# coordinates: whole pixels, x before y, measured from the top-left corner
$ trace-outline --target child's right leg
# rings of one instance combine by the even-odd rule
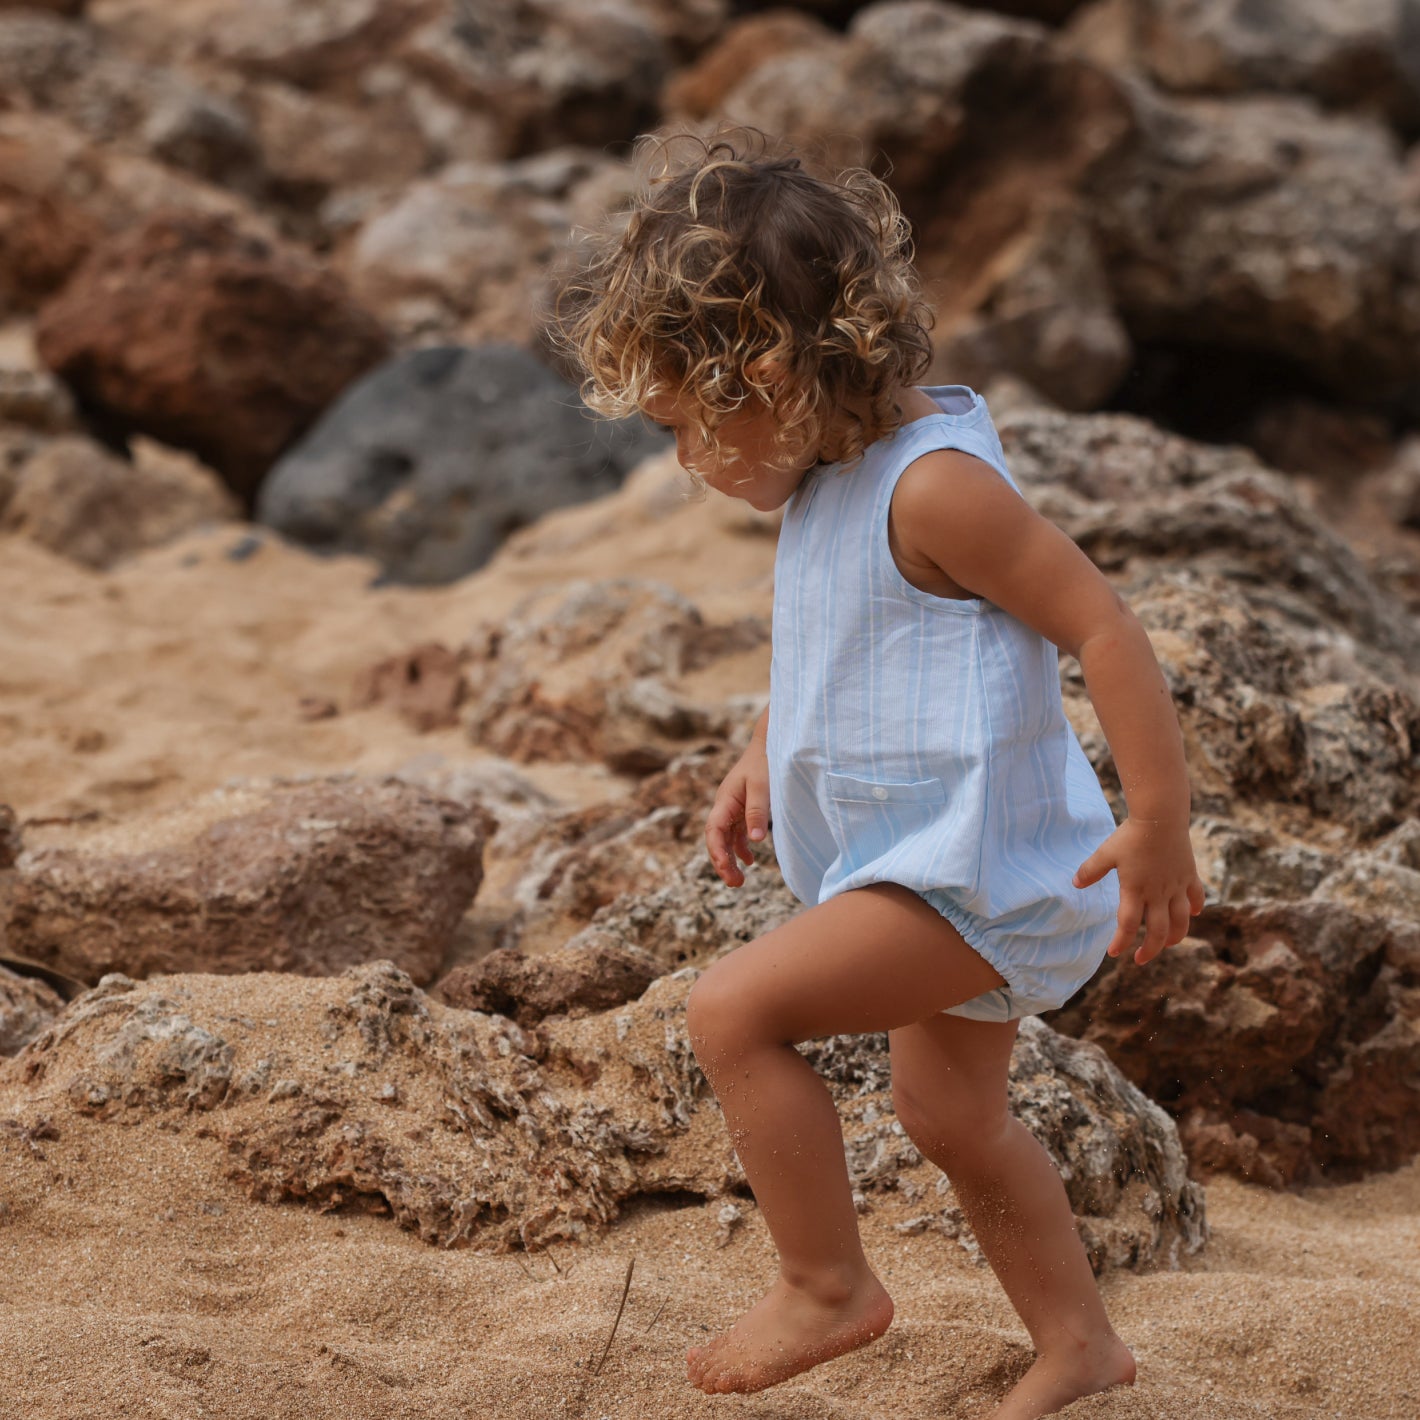
[[[890,1032],[895,1114],[919,1150],[945,1172],[988,1260],[1029,1332],[1038,1359],[989,1420],[1031,1420],[1054,1413],[1079,1397],[1134,1380],[1134,1360],[1108,1321],[1059,1173],[1039,1141],[1007,1110],[1007,1069],[1019,1022],[993,1023],[940,1014]]]

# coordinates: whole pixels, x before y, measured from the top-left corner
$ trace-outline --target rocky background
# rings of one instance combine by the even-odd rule
[[[934,378],[984,389],[1021,486],[1104,569],[1150,630],[1185,726],[1207,907],[1188,938],[1146,969],[1110,965],[1065,1009],[1022,1030],[1012,1104],[1059,1160],[1089,1253],[1144,1362],[1135,1395],[1080,1402],[1079,1415],[1414,1416],[1415,1255],[1420,1225],[1420,15],[1405,3],[1126,0],[757,4],[715,0],[0,0],[0,1253],[0,1363],[25,1414],[450,1414],[699,1416],[710,1403],[679,1380],[683,1344],[723,1325],[768,1279],[767,1238],[683,1029],[683,1001],[697,970],[794,911],[767,849],[738,893],[708,870],[703,815],[766,697],[774,521],[723,499],[696,505],[653,431],[590,421],[541,334],[548,301],[586,231],[625,203],[638,132],[742,120],[794,139],[829,164],[870,162],[902,195],[937,318]],[[744,1404],[756,1416],[818,1415],[980,1409],[1027,1361],[948,1189],[892,1120],[883,1038],[805,1045],[839,1100],[864,1229],[908,1314],[879,1345]],[[1075,664],[1061,662],[1067,708],[1119,811],[1118,783]],[[636,1325],[593,1376],[631,1252],[657,1280],[626,1292]],[[429,1335],[436,1294],[459,1335]]]

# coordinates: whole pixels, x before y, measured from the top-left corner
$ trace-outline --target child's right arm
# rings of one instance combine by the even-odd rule
[[[755,860],[748,840],[762,840],[768,827],[770,814],[767,739],[769,709],[767,705],[755,726],[749,745],[719,787],[707,824],[706,841],[716,872],[727,885],[740,887],[745,880],[735,854],[747,865]]]

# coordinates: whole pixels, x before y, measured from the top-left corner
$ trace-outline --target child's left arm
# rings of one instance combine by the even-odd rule
[[[1076,657],[1117,766],[1129,816],[1077,871],[1074,885],[1085,888],[1115,869],[1121,886],[1118,928],[1107,950],[1116,957],[1130,947],[1142,921],[1146,934],[1133,959],[1143,964],[1186,935],[1190,915],[1202,911],[1204,894],[1189,840],[1190,793],[1181,733],[1168,688],[1142,625],[1100,572],[1064,532],[1034,511],[989,465],[961,451],[945,450],[922,456],[903,473],[893,499],[893,527],[907,530],[908,551],[935,564],[962,588],[998,606]]]

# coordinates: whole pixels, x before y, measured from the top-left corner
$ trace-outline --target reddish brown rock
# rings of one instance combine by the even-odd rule
[[[577,1017],[619,1006],[640,996],[662,972],[662,966],[645,952],[603,941],[576,948],[560,948],[531,957],[515,947],[493,950],[473,965],[457,967],[438,983],[435,994],[451,1006],[507,1016],[527,1028],[554,1014]]]
[[[352,702],[358,708],[378,704],[387,704],[420,733],[457,724],[457,711],[466,695],[461,658],[440,643],[430,641],[403,654],[385,659],[360,674],[353,687]]]
[[[1053,1026],[1101,1045],[1133,1081],[1176,1114],[1196,1168],[1232,1170],[1265,1183],[1311,1182],[1397,1167],[1420,1151],[1420,1114],[1414,1109],[1414,1082],[1420,1072],[1420,929],[1412,922],[1356,912],[1335,901],[1260,901],[1208,908],[1194,923],[1192,936],[1144,968],[1110,962],[1073,1002],[1050,1019]]]
[[[43,1118],[60,1131],[76,1114],[136,1127],[202,1131],[225,1144],[228,1174],[259,1200],[383,1214],[439,1246],[539,1247],[599,1230],[636,1197],[692,1192],[708,1198],[746,1189],[733,1149],[685,1033],[684,1006],[695,972],[663,976],[624,1008],[525,1029],[503,1016],[456,1010],[431,1000],[386,961],[325,978],[179,976],[142,984],[111,975],[0,1071],[0,1086],[23,1085],[23,1128]],[[1190,1180],[1171,1121],[1118,1074],[1101,1052],[1026,1021],[1009,1081],[1012,1108],[1057,1160],[1095,1268],[1177,1266],[1206,1238],[1202,1190]],[[905,1231],[936,1230],[976,1248],[942,1174],[918,1154],[893,1117],[885,1035],[822,1040],[802,1049],[826,1079],[844,1117],[847,1172],[865,1203]]]
[[[89,981],[113,970],[137,976],[176,971],[239,972],[268,969],[324,974],[376,956],[392,958],[420,982],[434,978],[449,947],[458,921],[478,891],[487,817],[394,780],[351,779],[224,790],[169,813],[131,818],[106,829],[47,828],[31,831],[10,887],[4,930],[9,949]]]
[[[168,213],[99,246],[58,297],[42,310],[34,335],[41,358],[68,382],[86,407],[115,424],[194,451],[248,499],[277,455],[316,418],[345,385],[383,358],[388,346],[381,328],[351,301],[341,282],[294,249],[241,232],[224,220]]]
[[[261,225],[235,198],[143,157],[105,149],[60,120],[40,114],[0,111],[0,312],[33,310],[60,288],[97,243],[145,219],[156,208],[226,214],[257,229]]]

